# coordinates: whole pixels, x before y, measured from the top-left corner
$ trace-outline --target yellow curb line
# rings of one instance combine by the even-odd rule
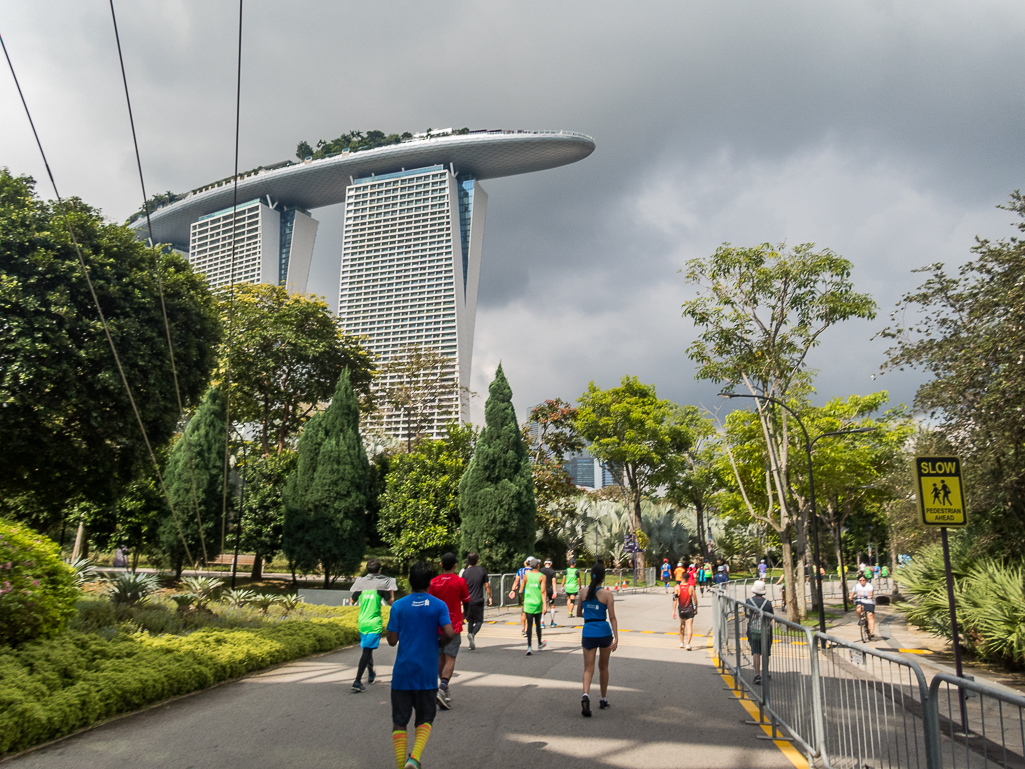
[[[782,740],[772,740],[773,743],[793,765],[797,769],[809,769],[809,764],[806,758],[789,742]],[[734,698],[738,701],[753,720],[759,720],[759,714],[758,709],[753,702],[747,699],[742,699],[733,691]],[[734,686],[734,680],[732,676],[724,673],[719,674],[731,691]],[[772,737],[772,727],[767,724],[759,724],[766,735]],[[711,650],[711,644],[709,644],[709,652],[714,664],[718,664]]]

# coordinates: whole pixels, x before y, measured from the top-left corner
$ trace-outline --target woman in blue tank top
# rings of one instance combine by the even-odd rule
[[[600,680],[600,710],[609,708],[607,697],[609,677],[609,661],[611,653],[616,650],[618,643],[618,626],[614,608],[614,595],[603,587],[605,576],[605,566],[599,559],[592,570],[590,585],[582,601],[578,603],[577,616],[583,618],[582,644],[584,658],[583,693],[581,701],[582,716],[591,717],[589,693],[597,656]]]

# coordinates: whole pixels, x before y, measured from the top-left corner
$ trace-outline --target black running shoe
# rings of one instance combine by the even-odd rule
[[[376,673],[374,669],[368,669],[368,683],[373,684],[376,679]]]
[[[583,695],[581,701],[582,716],[587,717],[591,717],[592,713],[591,714],[590,701],[588,695]]]
[[[351,693],[361,693],[366,691],[366,686],[359,681],[354,681],[351,687]]]
[[[600,710],[604,710],[609,708],[610,704],[607,699],[603,698],[600,701],[599,706]]]

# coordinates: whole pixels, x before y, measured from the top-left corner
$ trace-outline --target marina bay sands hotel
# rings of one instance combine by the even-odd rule
[[[345,202],[337,312],[344,333],[363,338],[363,345],[383,364],[410,346],[424,346],[453,361],[448,373],[462,389],[469,386],[487,196],[480,181],[554,168],[581,160],[595,151],[594,140],[574,132],[485,130],[457,133],[447,130],[414,136],[398,144],[261,168],[238,176],[238,205],[234,207],[235,247],[234,283],[277,283],[292,292],[306,292],[318,223],[309,211]],[[187,254],[190,263],[216,288],[232,281],[233,178],[198,189],[150,214],[155,239]],[[423,432],[439,438],[450,419],[468,420],[468,397],[454,396],[438,406]],[[405,428],[400,412],[383,415],[385,432],[401,436]],[[144,217],[133,224],[143,236],[146,225]]]

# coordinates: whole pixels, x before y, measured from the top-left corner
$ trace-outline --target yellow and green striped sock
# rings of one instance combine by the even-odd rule
[[[415,732],[415,737],[414,746],[412,752],[412,757],[418,761],[427,742],[433,726],[427,722],[416,727]]]
[[[403,769],[405,765],[407,757],[407,733],[405,729],[393,731],[393,741],[397,765],[398,769]]]

